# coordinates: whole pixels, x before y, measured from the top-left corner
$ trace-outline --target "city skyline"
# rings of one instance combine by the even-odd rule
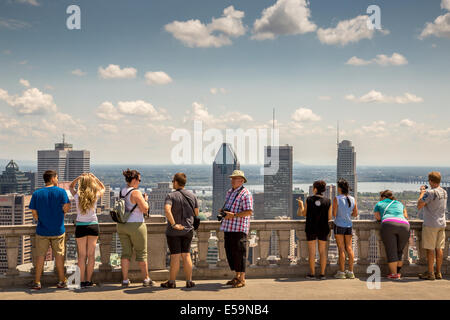
[[[0,158],[32,161],[36,150],[43,149],[66,133],[71,142],[96,151],[92,163],[124,164],[131,163],[168,164],[174,143],[170,138],[176,128],[192,129],[194,120],[202,121],[205,129],[214,128],[223,131],[228,128],[256,129],[272,127],[271,114],[275,106],[277,114],[276,126],[280,131],[280,145],[290,144],[295,148],[294,161],[310,165],[332,165],[335,161],[334,136],[336,120],[340,120],[342,139],[351,140],[358,151],[358,163],[362,165],[445,166],[450,155],[450,128],[446,120],[450,114],[447,105],[450,97],[446,86],[450,70],[448,20],[450,5],[447,0],[419,1],[377,1],[381,11],[381,29],[368,29],[366,24],[369,1],[337,1],[271,0],[244,3],[225,1],[188,3],[176,0],[160,2],[136,1],[133,7],[122,1],[109,1],[107,6],[82,0],[77,3],[81,9],[81,30],[67,30],[67,3],[37,0],[37,5],[12,0],[0,3],[0,144]],[[140,154],[140,159],[130,161],[128,154]]]

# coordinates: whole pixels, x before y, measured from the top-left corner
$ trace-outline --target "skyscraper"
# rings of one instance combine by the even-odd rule
[[[356,198],[357,194],[357,185],[356,162],[356,153],[352,144],[350,140],[344,140],[338,144],[337,161],[337,180],[342,179],[340,178],[347,180],[351,189],[350,194]]]
[[[283,146],[266,146],[264,153],[264,219],[274,219],[275,217],[288,216],[290,217],[292,213],[292,199],[293,177],[293,147],[288,145]],[[272,168],[278,166],[278,171],[275,173],[269,172],[269,168]],[[278,157],[272,158],[276,151],[278,151]]]
[[[229,175],[230,176],[234,170],[240,170],[240,164],[234,151],[229,143],[222,143],[213,163],[213,207],[212,216],[215,217],[224,204],[227,191],[231,188]]]
[[[0,194],[18,193],[23,194],[31,194],[31,184],[30,180],[26,176],[24,172],[20,171],[18,166],[12,159],[7,165],[5,169],[0,177]]]
[[[173,190],[170,182],[160,182],[157,184],[157,188],[152,188],[152,190],[149,195],[149,211],[151,215],[160,215],[165,216],[164,204],[165,202],[166,196]]]
[[[64,135],[62,143],[55,143],[55,150],[38,150],[38,177],[37,188],[41,188],[45,185],[43,179],[43,173],[47,170],[53,170],[57,171],[60,181],[71,181],[73,180],[83,173],[90,173],[90,152],[86,150],[74,150],[72,145],[65,142]]]
[[[0,195],[0,225],[32,225],[33,219],[31,209],[29,209],[29,205],[32,195],[16,194]],[[32,262],[32,249],[30,236],[22,236],[19,243],[18,265]],[[8,269],[7,261],[6,244],[3,236],[0,240],[0,272],[4,272]]]

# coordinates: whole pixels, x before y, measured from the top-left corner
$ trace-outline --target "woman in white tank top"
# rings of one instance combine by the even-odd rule
[[[99,233],[98,221],[96,211],[98,199],[103,195],[105,188],[102,182],[94,175],[90,173],[88,174],[83,174],[71,182],[69,189],[76,202],[77,213],[75,235],[77,243],[78,265],[80,269],[81,288],[93,287],[92,278],[95,262],[95,251]],[[75,191],[75,187],[78,182],[78,187]]]
[[[151,286],[153,283],[149,276],[147,258],[147,231],[144,216],[149,210],[148,202],[148,197],[145,193],[144,195],[138,190],[141,179],[139,171],[127,169],[123,174],[128,185],[121,190],[121,197],[125,197],[125,204],[127,212],[133,210],[127,222],[117,224],[117,230],[122,246],[121,262],[122,274],[122,286],[129,286],[130,282],[128,278],[129,263],[134,251],[136,255],[136,260],[139,264],[142,273],[144,286]]]

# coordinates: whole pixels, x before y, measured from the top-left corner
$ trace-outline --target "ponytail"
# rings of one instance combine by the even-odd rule
[[[347,194],[346,197],[348,204],[349,209],[351,206],[351,202]]]

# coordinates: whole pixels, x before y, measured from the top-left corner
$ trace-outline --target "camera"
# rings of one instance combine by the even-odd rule
[[[422,186],[426,189],[428,189],[428,185],[424,185]]]
[[[224,210],[225,209],[220,209],[220,210],[217,216],[218,221],[222,221],[226,216],[226,214]]]

